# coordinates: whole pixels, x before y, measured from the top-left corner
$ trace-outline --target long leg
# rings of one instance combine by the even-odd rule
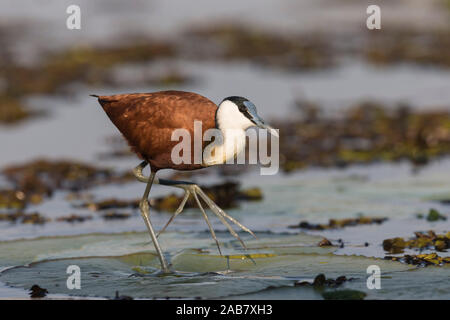
[[[185,196],[182,201],[182,202],[177,210],[158,234],[165,230],[168,225],[173,221],[175,217],[181,213],[190,194],[192,194],[196,199],[197,193],[206,202],[211,210],[227,228],[234,237],[239,240],[243,247],[246,248],[245,244],[225,219],[225,218],[229,220],[245,231],[256,237],[252,231],[227,214],[213,201],[204,193],[199,186],[191,182],[181,181],[175,181],[155,178],[153,183],[185,189]],[[133,171],[137,179],[141,182],[147,183],[150,179],[143,175],[142,171],[148,163],[144,161],[136,167]],[[210,224],[208,218],[206,217],[206,221],[211,230]],[[202,212],[205,210],[197,203]],[[213,234],[213,239],[217,241]]]
[[[165,231],[165,230],[169,225],[182,211],[189,197],[190,193],[188,190],[186,190],[185,195],[182,201],[177,209],[165,225],[157,234],[157,236],[158,238],[160,234]]]
[[[162,270],[165,273],[170,273],[170,271],[167,264],[153,228],[150,218],[150,214],[148,198],[151,188],[155,178],[155,173],[151,171],[144,194],[140,203],[141,214],[144,220],[149,232],[160,261]]]
[[[215,234],[215,232],[213,228],[203,207],[200,202],[196,193],[193,193],[193,195],[197,204],[201,211],[206,222],[208,226],[212,236],[215,241],[219,252],[221,256],[222,254],[219,243]]]
[[[208,205],[213,213],[217,214],[216,215],[219,219],[227,228],[232,235],[239,241],[240,241],[241,245],[246,249],[246,245],[245,244],[239,236],[225,219],[223,216],[216,211],[212,209],[212,207],[209,201],[213,201],[208,197],[206,196],[200,188],[198,189],[202,192],[200,193],[199,193],[202,198]]]

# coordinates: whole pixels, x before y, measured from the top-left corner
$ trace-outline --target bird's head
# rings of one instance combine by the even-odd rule
[[[220,129],[240,129],[245,130],[252,126],[256,126],[260,128],[267,129],[271,134],[278,136],[277,131],[265,123],[263,119],[258,114],[254,104],[246,98],[238,96],[231,96],[226,98],[219,104],[216,116],[216,120],[217,124]]]

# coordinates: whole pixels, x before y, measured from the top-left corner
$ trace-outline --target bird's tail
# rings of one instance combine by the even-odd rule
[[[99,103],[103,106],[112,103],[116,102],[119,100],[112,98],[115,96],[101,96],[93,94],[90,94],[90,96],[97,98]]]

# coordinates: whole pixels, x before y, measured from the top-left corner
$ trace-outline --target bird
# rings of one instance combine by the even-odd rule
[[[139,205],[140,211],[149,233],[161,265],[161,273],[172,273],[157,238],[167,227],[183,210],[188,198],[192,196],[200,210],[220,253],[221,249],[213,228],[199,198],[203,199],[210,209],[226,227],[233,236],[240,241],[241,245],[246,248],[245,244],[229,223],[233,223],[243,230],[256,237],[251,230],[226,213],[213,201],[209,198],[197,184],[187,181],[179,181],[160,179],[155,176],[160,169],[170,169],[184,171],[197,170],[226,163],[230,158],[235,156],[245,148],[245,130],[254,126],[269,130],[271,134],[278,136],[278,131],[266,124],[258,114],[255,105],[249,100],[240,96],[228,96],[217,105],[209,99],[197,93],[182,91],[169,90],[147,93],[133,93],[109,95],[90,95],[96,98],[108,117],[121,133],[131,148],[143,161],[133,169],[133,173],[137,180],[147,185]],[[190,161],[183,162],[173,161],[172,150],[179,142],[171,140],[174,130],[181,129],[189,133],[192,140],[187,142],[194,146],[195,126],[196,121],[201,123],[202,137],[208,129],[219,130],[223,137],[214,147],[214,152],[208,157],[196,162],[192,154]],[[148,199],[153,183],[183,189],[185,193],[180,205],[162,229],[156,234],[150,219],[150,208]],[[201,150],[204,151],[211,142],[201,140]],[[143,170],[149,164],[151,173],[148,177],[143,174]],[[229,149],[229,140],[234,140],[237,144],[237,148]]]

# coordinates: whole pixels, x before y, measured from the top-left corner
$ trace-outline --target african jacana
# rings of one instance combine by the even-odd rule
[[[158,235],[154,231],[150,218],[148,198],[153,183],[185,189],[185,194],[183,200],[173,215],[160,232],[164,230],[177,215],[181,213],[190,195],[193,196],[207,224],[220,252],[220,247],[214,231],[200,202],[198,196],[200,196],[235,238],[245,247],[244,243],[230,225],[227,219],[254,236],[253,232],[226,213],[219,207],[194,183],[181,181],[174,181],[155,178],[157,171],[161,169],[190,170],[200,169],[215,164],[222,164],[230,157],[235,157],[245,146],[245,130],[253,126],[268,129],[275,134],[277,133],[258,116],[255,105],[245,98],[236,96],[225,98],[218,106],[208,99],[198,94],[180,91],[163,91],[151,93],[140,93],[103,96],[91,95],[96,97],[110,119],[123,135],[135,153],[144,160],[133,171],[138,180],[147,184],[144,194],[140,203],[140,210],[149,232],[160,260],[162,271],[166,273],[170,272],[169,268],[157,239]],[[202,121],[202,133],[211,128],[218,128],[223,134],[223,142],[218,148],[226,148],[227,135],[228,129],[234,129],[233,139],[238,139],[237,148],[226,154],[228,158],[216,159],[211,162],[175,164],[171,158],[172,148],[179,142],[171,140],[173,130],[182,128],[188,130],[194,138],[194,121]],[[148,178],[143,175],[142,170],[150,163],[151,173]],[[202,140],[202,149],[208,144]]]

